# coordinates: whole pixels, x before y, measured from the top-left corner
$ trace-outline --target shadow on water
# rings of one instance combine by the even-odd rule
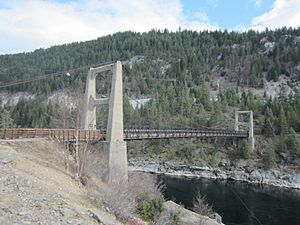
[[[250,184],[243,182],[236,181],[216,180],[201,178],[195,178],[191,179],[166,176],[159,176],[159,178],[166,186],[164,193],[165,198],[183,204],[186,208],[191,208],[194,195],[199,191],[203,195],[205,195],[207,200],[213,207],[214,211],[218,212],[222,216],[223,222],[227,225],[260,225],[260,224],[249,211],[253,212],[254,214],[263,225],[300,225],[300,191],[296,190],[291,190],[270,186],[255,184]],[[241,201],[242,200],[249,209],[248,211]],[[239,196],[241,200],[238,199]]]

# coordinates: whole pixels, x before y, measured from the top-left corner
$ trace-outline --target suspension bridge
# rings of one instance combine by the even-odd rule
[[[254,149],[253,115],[252,111],[237,111],[235,115],[235,129],[233,130],[206,128],[192,130],[190,129],[185,130],[179,129],[124,129],[123,124],[123,98],[122,75],[122,63],[118,60],[117,62],[93,68],[90,68],[87,76],[83,107],[83,112],[81,125],[81,129],[46,129],[24,128],[13,128],[1,130],[0,136],[4,139],[31,138],[46,137],[66,142],[82,141],[95,142],[103,142],[108,156],[109,178],[110,183],[119,178],[127,180],[128,176],[127,171],[127,152],[126,141],[136,140],[159,139],[182,138],[221,137],[244,138],[248,138],[251,145],[252,151]],[[96,99],[96,75],[106,71],[111,71],[112,75],[111,92],[109,98]],[[96,108],[105,104],[109,105],[107,129],[103,130],[97,129],[96,116]],[[249,131],[240,131],[238,127],[245,123],[239,121],[239,114],[249,113],[250,117],[250,121],[245,124],[249,126]],[[58,73],[55,76],[62,74]]]

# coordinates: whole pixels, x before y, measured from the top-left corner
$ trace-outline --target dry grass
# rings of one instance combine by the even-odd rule
[[[155,178],[152,177],[146,174],[131,174],[129,177],[129,182],[125,181],[122,179],[115,180],[113,184],[103,183],[95,189],[95,187],[91,194],[96,198],[99,199],[98,204],[103,205],[120,220],[127,224],[133,225],[146,224],[137,218],[136,210],[137,206],[137,199],[139,195],[143,193],[147,193],[152,198],[156,198],[157,196],[161,197],[160,187],[156,185]]]
[[[86,179],[85,183],[89,193],[90,198],[94,200],[97,204],[99,206],[104,208],[115,215],[119,219],[125,223],[131,225],[141,225],[145,223],[137,218],[136,210],[137,206],[137,200],[140,195],[146,193],[151,198],[157,198],[162,197],[161,190],[162,186],[156,182],[156,176],[150,174],[140,173],[135,173],[129,174],[129,180],[125,180],[121,177],[112,183],[107,183],[108,171],[108,164],[107,155],[101,150],[99,151],[100,146],[88,146],[84,154],[83,168],[81,175]]]
[[[133,190],[137,193],[147,193],[150,198],[157,198],[162,197],[162,191],[164,187],[162,183],[158,182],[157,183],[157,179],[156,175],[143,173],[136,172],[134,173],[129,174],[129,189]]]

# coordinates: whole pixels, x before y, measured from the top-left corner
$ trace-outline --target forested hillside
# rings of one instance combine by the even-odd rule
[[[284,28],[279,30],[260,32],[250,31],[243,33],[220,31],[211,32],[181,31],[176,32],[160,31],[151,31],[147,33],[141,33],[125,32],[107,36],[91,41],[57,46],[47,49],[39,49],[31,53],[24,53],[12,55],[0,55],[0,81],[3,83],[26,79],[45,74],[73,69],[80,69],[74,75],[72,79],[62,79],[54,78],[42,83],[34,83],[13,87],[10,91],[18,91],[22,90],[47,93],[63,87],[83,88],[86,72],[89,66],[120,60],[128,60],[135,56],[141,56],[143,63],[133,65],[127,74],[129,84],[125,87],[135,94],[154,94],[163,80],[173,80],[177,83],[184,83],[189,87],[199,86],[203,81],[212,81],[214,75],[221,75],[240,86],[251,86],[258,87],[263,85],[263,76],[270,80],[277,80],[281,73],[291,77],[298,78],[299,74],[300,48],[300,29],[288,29]]]
[[[21,100],[16,106],[10,105],[5,105],[1,114],[1,127],[11,126],[32,127],[77,127],[79,120],[77,116],[79,109],[72,109],[67,112],[65,107],[52,103],[48,104],[44,99],[56,90],[67,90],[83,94],[85,79],[89,67],[119,60],[124,62],[124,82],[125,102],[124,109],[126,126],[162,128],[179,127],[189,128],[210,127],[233,127],[232,118],[236,109],[249,109],[254,111],[255,123],[255,128],[267,136],[280,135],[279,149],[285,149],[290,146],[294,154],[300,154],[299,143],[294,132],[300,132],[300,29],[284,28],[275,31],[267,30],[260,33],[253,31],[242,33],[223,31],[210,32],[206,31],[200,32],[186,30],[174,32],[153,30],[147,33],[124,32],[99,38],[92,41],[56,46],[46,49],[39,49],[34,52],[0,56],[0,80],[2,84],[31,78],[52,73],[72,70],[70,77],[62,76],[15,86],[2,90],[11,93],[22,91],[38,94],[41,98],[30,100]],[[97,85],[98,94],[107,95],[109,91],[109,76],[99,75]],[[152,99],[141,108],[133,109],[129,103],[130,98],[150,97]],[[270,84],[280,84],[280,91],[272,95],[263,89]],[[103,108],[98,114],[101,119],[100,126],[104,126],[107,109]],[[263,94],[257,94],[257,90],[263,91]]]

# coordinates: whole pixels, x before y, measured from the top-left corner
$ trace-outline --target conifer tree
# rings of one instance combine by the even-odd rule
[[[285,113],[282,107],[280,110],[280,111],[277,122],[277,130],[278,134],[282,134],[280,135],[287,134],[288,132],[288,124],[286,118]]]
[[[292,129],[294,128],[289,128],[288,133],[286,137],[285,142],[286,145],[288,150],[294,155],[299,155],[300,151],[300,143],[298,138],[294,130]]]
[[[264,119],[264,121],[262,127],[262,133],[267,136],[273,136],[275,134],[274,121],[274,116],[271,109],[268,107],[267,106],[266,113]]]
[[[11,118],[10,114],[7,110],[3,109],[5,110],[1,110],[0,115],[0,129],[12,128],[16,127],[16,126],[13,119]]]

